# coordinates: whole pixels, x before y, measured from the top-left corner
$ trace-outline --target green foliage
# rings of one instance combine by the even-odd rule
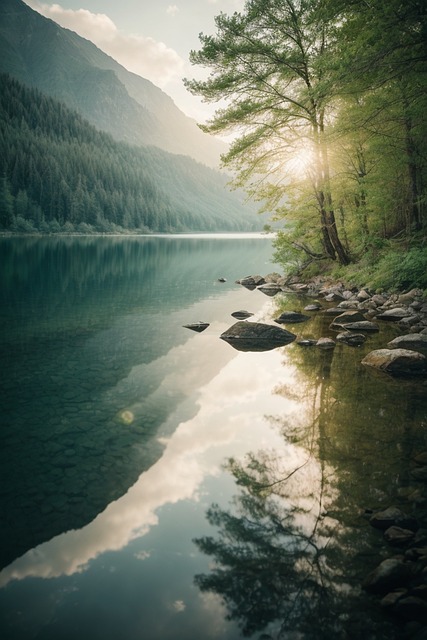
[[[362,270],[371,273],[390,240],[399,236],[411,247],[414,233],[424,232],[427,224],[427,157],[425,153],[427,98],[427,12],[420,1],[381,0],[373,3],[338,0],[310,0],[306,2],[269,0],[249,0],[240,14],[218,16],[216,36],[201,36],[201,50],[192,54],[192,62],[207,67],[212,71],[206,81],[186,81],[189,89],[211,101],[226,99],[226,105],[217,112],[206,130],[235,131],[238,135],[224,161],[238,172],[237,182],[259,199],[275,218],[285,220],[283,233],[278,235],[276,259],[285,268],[314,273],[327,259],[343,264],[360,262]],[[408,274],[416,274],[419,267],[408,265]]]

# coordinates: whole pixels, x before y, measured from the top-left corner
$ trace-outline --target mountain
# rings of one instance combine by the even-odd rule
[[[111,135],[100,131],[62,103],[20,83],[6,74],[0,74],[0,188],[0,228],[21,231],[91,231],[114,232],[128,230],[171,232],[184,231],[246,231],[260,229],[258,215],[249,207],[242,206],[241,195],[226,188],[226,177],[187,156],[174,155],[153,147],[139,147],[114,140]]]
[[[87,40],[49,20],[33,10],[20,0],[0,0],[0,71],[4,72],[77,110],[81,115],[98,128],[110,133],[115,139],[138,145],[153,145],[174,154],[187,155],[211,167],[218,167],[220,153],[226,149],[224,144],[200,130],[195,121],[189,118],[178,109],[171,98],[149,81],[130,72]]]

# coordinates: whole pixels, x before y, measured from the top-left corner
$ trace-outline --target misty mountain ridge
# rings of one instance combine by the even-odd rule
[[[97,127],[111,134],[115,139],[138,145],[152,145],[171,153],[187,155],[209,166],[218,168],[220,154],[226,150],[226,144],[200,131],[195,121],[188,117],[176,106],[171,98],[151,82],[129,71],[89,41],[37,13],[20,0],[2,0],[0,4],[0,71],[6,72],[23,83],[65,103],[69,107],[75,109],[86,119]]]

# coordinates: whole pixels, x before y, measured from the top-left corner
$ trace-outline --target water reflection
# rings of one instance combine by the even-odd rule
[[[276,385],[276,394],[298,403],[299,410],[297,415],[281,414],[269,416],[283,439],[277,450],[260,449],[240,459],[229,459],[228,469],[240,489],[229,507],[214,503],[207,512],[207,520],[218,532],[195,539],[198,548],[213,560],[212,569],[195,577],[201,591],[219,594],[226,606],[229,618],[237,621],[244,636],[263,631],[267,638],[303,637],[316,639],[350,637],[401,638],[403,622],[386,618],[376,604],[361,592],[360,586],[365,574],[385,555],[394,555],[373,532],[362,515],[364,511],[401,503],[404,510],[412,511],[414,504],[404,502],[402,489],[411,484],[412,457],[426,445],[425,421],[427,408],[424,385],[373,378],[359,365],[364,353],[339,344],[334,350],[324,351],[292,345],[286,349],[285,367],[293,367],[294,375],[290,383]],[[301,330],[300,338],[328,334],[329,320],[320,314]],[[393,328],[384,328],[380,337],[372,337],[364,349],[368,351],[376,347]],[[302,305],[302,301],[286,299],[286,304]],[[300,455],[288,456],[291,451]]]
[[[158,439],[158,431],[180,406],[182,415],[191,415],[194,409],[183,402],[194,386],[213,373],[215,365],[233,357],[222,348],[215,349],[210,370],[199,354],[229,321],[233,303],[234,280],[244,274],[251,259],[266,271],[271,249],[267,240],[248,239],[240,240],[169,238],[53,238],[0,238],[0,323],[2,442],[0,453],[0,543],[0,566],[4,566],[26,550],[61,532],[87,524],[112,501],[123,495],[143,471],[159,458],[164,447]],[[215,320],[200,344],[184,356],[179,348],[192,338],[182,324],[206,316]],[[219,273],[228,275],[229,283],[217,283]],[[261,306],[260,300],[253,299],[254,306]]]

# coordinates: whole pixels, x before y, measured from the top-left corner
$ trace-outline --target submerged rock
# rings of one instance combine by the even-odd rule
[[[220,338],[228,343],[236,349],[242,351],[265,351],[289,344],[296,339],[295,335],[283,329],[267,324],[238,321],[222,334]]]
[[[318,341],[315,339],[306,338],[302,338],[297,340],[296,343],[301,346],[308,347],[314,346],[316,345]]]
[[[335,341],[332,339],[328,337],[323,337],[319,339],[318,339],[316,343],[316,346],[322,349],[333,349],[336,345]]]
[[[336,337],[336,341],[347,344],[350,346],[359,346],[363,344],[366,340],[366,335],[359,333],[355,333],[346,331],[346,332],[339,333]]]
[[[310,304],[305,307],[304,306],[304,311],[311,312],[319,311],[322,307],[321,305],[317,304],[313,303],[315,304]]]
[[[423,376],[427,375],[427,357],[418,352],[405,349],[379,349],[368,353],[362,361],[362,364],[369,366],[394,376]]]
[[[194,323],[183,325],[183,327],[200,333],[204,331],[209,325],[209,323],[201,322],[196,322],[198,323]]]
[[[409,516],[397,507],[391,506],[384,510],[373,514],[369,521],[373,527],[383,530],[387,530],[389,527],[396,526],[408,529],[415,531],[418,527],[416,519],[411,516]]]
[[[401,587],[408,584],[413,575],[413,568],[411,563],[406,563],[402,560],[398,558],[387,558],[367,576],[362,584],[362,588],[373,593],[388,593],[392,588]]]
[[[299,323],[304,322],[310,319],[310,316],[300,313],[292,311],[285,311],[277,318],[274,321],[279,324],[288,324]]]

